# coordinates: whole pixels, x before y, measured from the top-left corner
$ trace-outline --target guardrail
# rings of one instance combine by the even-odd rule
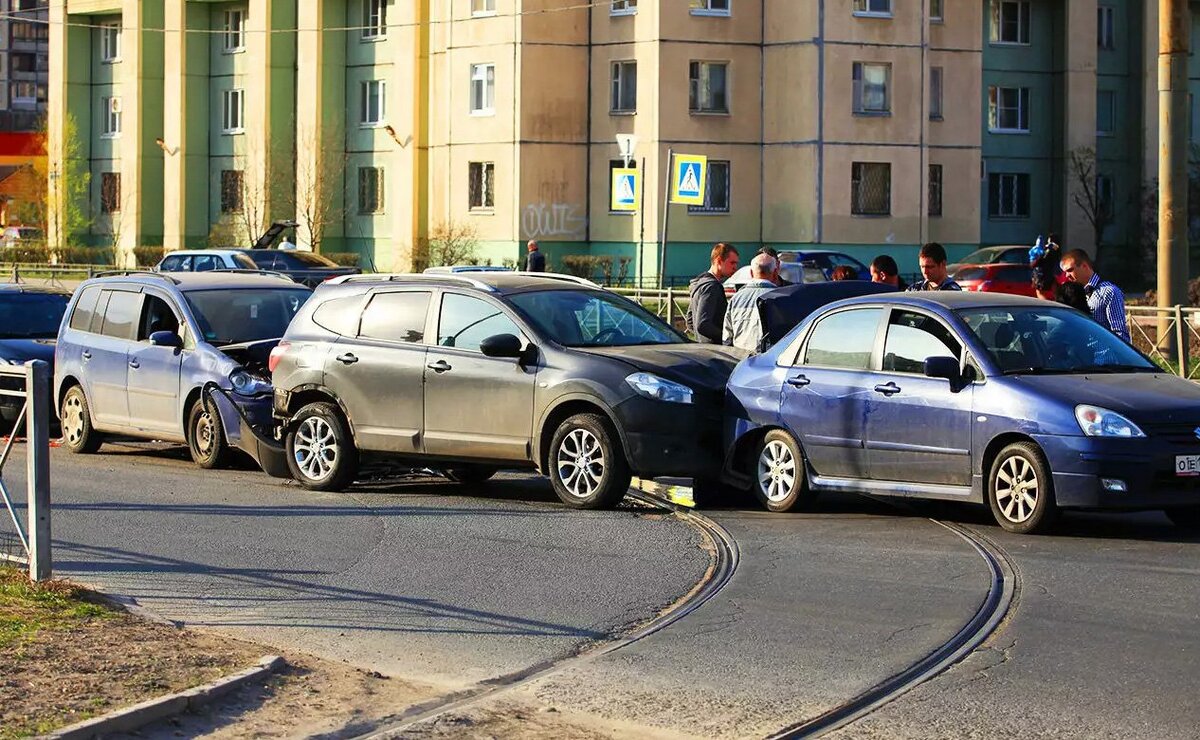
[[[1132,342],[1135,347],[1185,379],[1200,380],[1200,308],[1177,306],[1169,307],[1127,306],[1126,316]]]
[[[652,308],[659,317],[665,319],[668,324],[674,325],[676,318],[683,319],[690,304],[690,293],[688,289],[678,289],[671,287],[663,289],[638,288],[607,288],[612,292],[628,297],[648,308]]]
[[[39,360],[29,362],[22,366],[0,365],[0,393],[3,397],[23,399],[22,408],[0,455],[0,495],[16,531],[24,556],[0,553],[0,558],[28,565],[30,579],[37,581],[48,580],[52,573],[49,465],[50,383],[50,365]],[[23,428],[27,431],[26,478],[27,495],[26,526],[22,522],[3,477],[4,466],[8,461],[14,445]],[[13,385],[24,386],[14,390]],[[14,379],[24,383],[12,383]]]

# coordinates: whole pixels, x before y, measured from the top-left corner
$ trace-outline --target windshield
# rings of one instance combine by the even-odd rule
[[[968,309],[958,312],[1004,374],[1062,374],[1156,372],[1160,371],[1156,365],[1086,315],[1073,309],[1047,302],[1047,306]]]
[[[0,339],[29,338],[56,338],[67,305],[69,301],[69,296],[51,293],[20,293],[4,294],[0,293]]]
[[[561,345],[569,347],[606,347],[686,343],[687,340],[664,322],[635,303],[615,294],[596,290],[552,290],[518,294],[509,298],[512,304],[540,333]]]
[[[298,288],[254,288],[192,291],[185,294],[205,341],[216,346],[283,337],[289,323],[311,295],[311,291]]]

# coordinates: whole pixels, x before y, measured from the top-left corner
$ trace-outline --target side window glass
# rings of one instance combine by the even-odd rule
[[[107,336],[123,339],[132,339],[135,325],[138,320],[141,300],[141,295],[137,293],[118,291],[112,291],[105,311],[102,329],[101,333]]]
[[[457,294],[445,294],[442,300],[438,334],[438,346],[478,351],[481,341],[497,334],[512,334],[522,338],[524,333],[498,308],[484,300]]]
[[[424,334],[431,294],[427,292],[391,292],[377,294],[372,297],[363,314],[359,333],[361,337],[404,343],[423,343]]]
[[[315,309],[312,318],[314,323],[330,331],[343,336],[354,337],[358,332],[362,295],[327,300]]]
[[[100,288],[92,286],[84,290],[76,304],[72,314],[69,326],[72,330],[89,331],[96,305],[100,295]]]
[[[144,297],[137,339],[142,342],[148,341],[151,334],[160,331],[169,331],[179,334],[180,325],[178,319],[168,303],[160,297],[145,293]]]
[[[161,271],[171,272],[176,271],[180,271],[184,260],[183,256],[169,256],[162,261],[160,268]]]
[[[906,373],[923,374],[925,359],[932,357],[948,357],[958,360],[961,356],[961,346],[956,338],[942,324],[931,317],[914,312],[894,311],[888,325],[883,362],[883,370]]]
[[[804,364],[854,370],[869,370],[872,351],[879,322],[882,315],[882,309],[876,308],[841,311],[820,320],[809,337],[805,353]]]
[[[193,270],[198,272],[201,271],[210,271],[215,270],[221,267],[216,258],[210,255],[198,255],[193,257]]]
[[[252,260],[243,254],[238,254],[233,255],[234,267],[242,269],[246,269],[255,270],[260,269]]]

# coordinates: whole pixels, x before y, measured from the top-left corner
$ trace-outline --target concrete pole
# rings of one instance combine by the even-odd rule
[[[1187,163],[1188,159],[1188,61],[1190,42],[1190,16],[1187,0],[1159,0],[1159,209],[1157,283],[1158,306],[1167,307],[1187,303],[1188,255],[1188,205],[1187,201],[1188,183]],[[1158,333],[1160,346],[1166,341],[1173,345],[1167,319],[1161,319]]]

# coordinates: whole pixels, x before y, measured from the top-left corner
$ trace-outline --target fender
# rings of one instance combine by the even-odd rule
[[[338,394],[322,384],[314,383],[307,383],[298,386],[288,392],[288,397],[289,403],[292,396],[303,393],[316,391],[333,399],[337,405],[346,419],[352,433],[355,431],[355,424],[353,418],[345,404]],[[285,426],[291,421],[291,412],[288,412],[285,418],[283,416],[283,422]]]

